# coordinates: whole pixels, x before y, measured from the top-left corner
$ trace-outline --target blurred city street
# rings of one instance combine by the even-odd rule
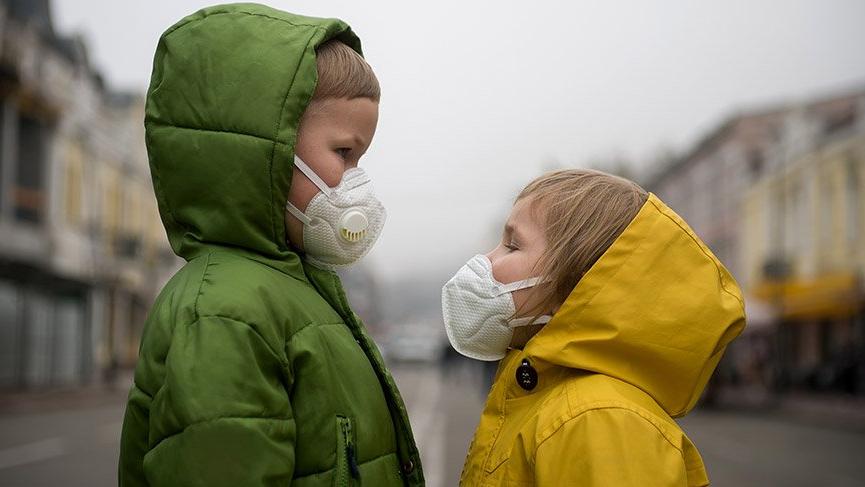
[[[0,485],[7,487],[26,487],[66,485],[72,487],[117,485],[116,471],[126,394],[125,386],[114,391],[77,391],[73,393],[42,395],[23,394],[17,398],[4,398],[0,403],[4,409],[0,413]]]
[[[747,325],[718,361],[700,407],[679,422],[703,456],[713,487],[865,487],[865,54],[865,1],[739,2],[541,2],[529,5],[471,1],[417,5],[400,2],[267,1],[275,7],[308,16],[344,19],[363,40],[363,56],[381,83],[381,110],[361,154],[338,170],[361,164],[387,211],[387,230],[365,258],[339,273],[342,322],[357,316],[375,339],[403,394],[429,487],[456,486],[488,390],[493,366],[459,357],[449,344],[442,314],[442,286],[470,256],[506,243],[501,229],[520,189],[538,176],[559,170],[596,169],[632,180],[675,211],[733,277],[741,293]],[[116,486],[122,421],[132,373],[141,356],[154,356],[154,323],[182,330],[178,311],[167,324],[154,301],[190,256],[169,229],[189,226],[184,236],[203,248],[313,263],[315,244],[354,236],[335,230],[303,244],[280,226],[282,206],[300,186],[290,182],[311,86],[269,97],[250,87],[262,77],[240,68],[225,76],[193,76],[194,69],[156,69],[168,27],[210,2],[203,0],[113,2],[106,0],[0,0],[0,487]],[[153,133],[169,128],[195,135],[169,158],[184,176],[176,181],[158,169]],[[240,51],[253,57],[276,49],[230,45],[230,57],[211,50],[214,41],[187,58],[215,68]],[[175,294],[171,285],[160,301],[199,313],[198,298],[208,277],[209,255],[195,293]],[[267,283],[238,280],[236,309],[257,307]],[[219,223],[237,213],[239,223],[209,236],[183,218],[201,214]],[[239,144],[216,142],[230,137],[263,143],[274,137],[267,159]],[[586,242],[602,213],[591,213],[570,244]],[[244,100],[282,107],[275,126]],[[583,273],[567,265],[555,289],[581,281]],[[254,227],[269,234],[247,248],[239,236]],[[248,204],[229,196],[238,187],[268,201]],[[169,116],[158,100],[176,97],[179,116]],[[184,197],[155,197],[158,180]],[[311,72],[291,79],[313,79],[312,64],[279,56]],[[285,69],[279,62],[250,61],[258,70]],[[333,304],[305,266],[309,287]],[[307,23],[284,22],[286,40]],[[703,326],[705,320],[682,316],[681,327]],[[173,71],[190,79],[176,85],[164,75]],[[641,368],[639,349],[626,362],[634,370]],[[277,208],[266,224],[248,223]],[[356,210],[347,207],[338,222],[342,226]],[[351,466],[350,436],[341,436]],[[274,313],[274,322],[289,323],[292,317]],[[348,378],[348,367],[327,377]],[[455,50],[440,39],[459,39]],[[574,217],[586,208],[573,203]],[[351,418],[339,419],[348,433]]]
[[[817,426],[770,413],[752,414],[698,410],[679,422],[701,452],[713,486],[756,487],[761,486],[810,487],[865,487],[865,465],[862,461],[862,453],[865,448],[865,433]]]
[[[727,487],[775,486],[794,487],[865,487],[865,465],[860,458],[865,445],[865,432],[819,426],[802,419],[793,420],[786,416],[699,410],[680,422],[701,451],[714,486]],[[115,392],[94,391],[55,396],[22,396],[17,402],[7,398],[0,413],[0,485],[5,487],[78,486],[116,486],[115,471],[125,392],[119,387]],[[462,361],[449,370],[431,363],[396,364],[392,370],[404,396],[422,455],[427,484],[431,487],[455,486],[483,403],[484,387],[478,365]]]

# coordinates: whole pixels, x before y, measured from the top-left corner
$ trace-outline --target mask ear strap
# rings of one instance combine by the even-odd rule
[[[497,295],[499,295],[513,292],[515,291],[533,287],[540,283],[540,277],[534,277],[532,278],[526,279],[506,284],[501,284],[497,286],[498,291]]]
[[[294,216],[305,225],[309,225],[313,222],[309,217],[299,210],[299,209],[289,202],[286,205],[286,210]]]
[[[312,182],[317,186],[322,193],[330,199],[333,189],[328,186],[311,168],[296,155],[295,154],[294,161],[295,166]]]
[[[543,315],[532,321],[532,317],[528,317],[516,318],[508,323],[508,327],[515,328],[525,326],[540,324],[546,324],[551,320],[552,316],[550,315]]]

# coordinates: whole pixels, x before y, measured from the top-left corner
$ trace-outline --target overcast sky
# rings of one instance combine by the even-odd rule
[[[383,88],[379,128],[370,151],[361,163],[370,173],[390,216],[384,234],[367,261],[385,278],[398,278],[406,273],[448,277],[473,254],[485,251],[520,187],[552,164],[580,166],[593,159],[623,156],[639,161],[647,160],[663,145],[682,150],[733,112],[775,102],[816,96],[865,84],[865,2],[860,0],[588,1],[527,2],[439,0],[435,2],[284,1],[276,0],[269,5],[301,14],[343,18],[362,38],[365,55],[380,79]],[[91,58],[113,87],[145,90],[149,78],[153,52],[160,33],[182,17],[212,2],[189,0],[151,0],[144,2],[105,0],[54,0],[55,22],[61,33],[82,32],[88,40]]]

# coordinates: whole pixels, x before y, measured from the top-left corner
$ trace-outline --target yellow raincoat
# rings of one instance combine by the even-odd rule
[[[729,342],[741,332],[745,322],[743,298],[735,280],[681,218],[651,193],[643,208],[616,241],[581,280],[549,323],[520,350],[511,350],[501,362],[467,457],[461,479],[462,486],[609,486],[613,487],[706,486],[709,481],[698,451],[672,418],[685,415],[695,404]]]

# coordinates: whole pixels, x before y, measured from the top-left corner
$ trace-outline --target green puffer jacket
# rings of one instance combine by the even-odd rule
[[[314,91],[317,76],[314,50],[324,41],[337,38],[360,52],[360,41],[340,20],[301,17],[251,3],[209,7],[185,18],[165,32],[158,43],[146,105],[146,136],[153,182],[161,216],[173,250],[187,262],[160,293],[148,316],[124,419],[118,476],[121,486],[321,486],[325,485],[412,486],[424,484],[419,458],[401,397],[375,346],[352,311],[336,274],[309,266],[285,242],[284,208],[291,180],[293,153],[299,120]]]

